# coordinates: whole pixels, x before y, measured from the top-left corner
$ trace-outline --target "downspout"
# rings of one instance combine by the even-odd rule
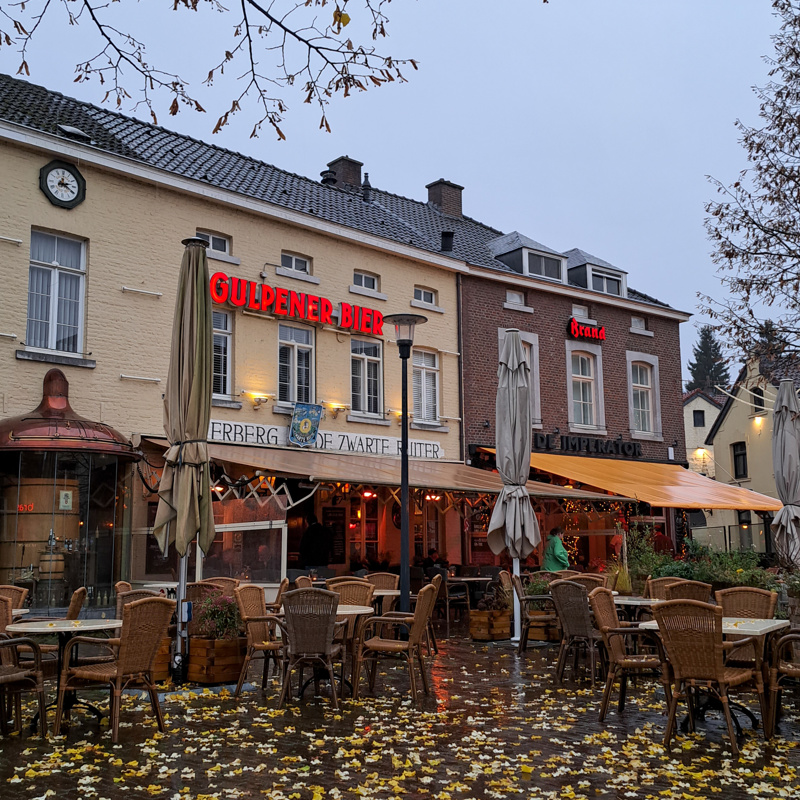
[[[466,448],[465,442],[466,438],[464,408],[463,362],[464,355],[463,346],[462,311],[462,274],[456,273],[457,285],[457,343],[459,355],[458,362],[459,377],[458,382],[460,428],[459,443],[459,460],[464,463]]]

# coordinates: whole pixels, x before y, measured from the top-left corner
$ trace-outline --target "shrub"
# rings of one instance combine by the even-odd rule
[[[207,596],[195,606],[194,616],[196,617],[198,633],[201,637],[216,639],[233,639],[239,637],[242,622],[236,601],[233,597],[221,594]]]

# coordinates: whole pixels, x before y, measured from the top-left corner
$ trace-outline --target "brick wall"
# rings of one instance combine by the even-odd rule
[[[493,446],[495,441],[495,404],[498,357],[498,328],[515,328],[539,335],[539,344],[542,432],[551,433],[558,427],[562,434],[569,434],[566,359],[567,324],[572,315],[573,302],[586,305],[586,299],[561,296],[537,289],[524,288],[526,305],[533,308],[533,314],[504,307],[506,290],[523,291],[519,286],[506,285],[472,275],[462,277],[464,420],[467,445]],[[668,460],[668,449],[675,441],[675,460],[683,463],[686,459],[682,399],[679,322],[592,301],[589,305],[590,317],[606,328],[607,339],[602,342],[605,413],[607,434],[601,437],[632,439],[629,419],[626,351],[644,352],[658,357],[663,442],[640,440],[644,459]],[[632,315],[647,317],[647,327],[655,334],[651,337],[630,333]]]

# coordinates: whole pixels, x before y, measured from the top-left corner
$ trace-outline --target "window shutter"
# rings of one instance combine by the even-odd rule
[[[418,419],[424,418],[423,409],[422,371],[418,369],[414,369],[413,372],[412,388],[413,398],[413,416]]]
[[[279,401],[287,402],[291,401],[291,348],[286,346],[279,346],[279,359],[278,378],[279,386],[278,397]]]
[[[50,298],[52,272],[47,269],[31,266],[29,279],[28,326],[26,339],[28,345],[45,348],[49,346]]]
[[[367,411],[376,415],[379,411],[379,364],[375,361],[371,361],[367,363]]]
[[[298,364],[297,373],[297,402],[310,402],[311,392],[311,383],[310,350],[298,348],[297,353]]]
[[[362,371],[363,363],[360,358],[354,357],[351,360],[351,402],[352,410],[360,412],[363,411],[362,402]]]
[[[438,415],[437,410],[438,406],[437,391],[437,374],[434,372],[425,372],[425,385],[424,389],[425,399],[425,411],[424,418],[427,420],[434,420],[438,419]]]

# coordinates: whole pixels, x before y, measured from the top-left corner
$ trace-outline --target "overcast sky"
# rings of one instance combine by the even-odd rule
[[[318,130],[319,112],[295,97],[283,128],[288,140],[280,143],[267,127],[257,139],[249,138],[253,120],[244,114],[221,133],[211,136],[214,123],[232,98],[225,84],[213,94],[196,87],[208,114],[183,111],[176,117],[167,116],[168,96],[158,98],[160,124],[314,178],[332,158],[345,153],[363,162],[373,185],[417,200],[427,199],[426,184],[442,176],[464,186],[464,214],[506,231],[517,230],[557,250],[579,247],[629,271],[629,285],[689,312],[696,312],[696,291],[720,294],[703,226],[704,203],[713,196],[706,174],[730,182],[746,164],[733,122],[758,123],[758,104],[751,87],[765,84],[768,69],[762,57],[772,53],[771,37],[778,25],[768,0],[552,0],[547,6],[535,0],[395,0],[390,4],[389,53],[417,58],[420,71],[405,70],[410,80],[332,102],[329,112],[332,134]],[[159,49],[184,63],[166,65],[187,74],[195,63],[207,71],[220,47],[222,17],[207,10],[195,16],[155,10],[152,3],[125,3],[119,4],[133,26],[154,35],[154,61]],[[62,26],[43,30],[39,46],[30,54],[31,81],[98,104],[104,91],[96,83],[73,84],[73,66],[81,50],[80,31]],[[682,358],[685,369],[696,334],[697,317],[682,326]],[[15,73],[19,57],[6,47],[0,49],[0,70]],[[178,20],[180,33],[166,26]]]

